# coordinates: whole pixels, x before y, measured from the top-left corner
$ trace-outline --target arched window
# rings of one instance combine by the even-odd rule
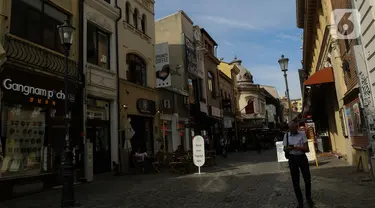
[[[127,80],[133,83],[144,86],[145,86],[146,88],[147,84],[146,65],[144,60],[140,57],[135,54],[127,54],[126,61],[128,66],[127,75]]]
[[[141,24],[141,29],[144,34],[146,34],[146,15],[144,14],[142,15]]]
[[[212,73],[210,72],[207,73],[208,87],[209,91],[213,92],[214,91],[213,80],[214,79]]]
[[[250,98],[248,101],[246,106],[245,107],[245,113],[248,114],[253,114],[255,112],[254,103],[254,98]]]
[[[138,29],[138,13],[139,15],[138,9],[135,9],[133,15],[133,24],[136,29]]]
[[[126,8],[125,12],[126,22],[129,23],[130,23],[130,4],[128,1],[126,4]]]

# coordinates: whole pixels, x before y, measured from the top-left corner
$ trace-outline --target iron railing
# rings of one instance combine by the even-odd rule
[[[6,52],[7,60],[10,62],[21,64],[30,67],[52,74],[60,76],[64,76],[65,64],[65,58],[63,54],[60,54],[41,47],[35,44],[29,42],[10,34],[6,34],[5,39],[4,48]],[[73,60],[69,59],[68,64],[68,74],[69,78],[79,81],[82,81],[81,75],[78,70],[78,64]]]

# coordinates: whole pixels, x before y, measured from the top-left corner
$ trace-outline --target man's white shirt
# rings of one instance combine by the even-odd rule
[[[287,144],[287,134],[288,136],[288,144],[291,145],[296,146],[303,147],[307,140],[305,133],[301,131],[298,131],[298,133],[294,135],[293,135],[289,132],[288,132],[284,135],[283,144],[285,147]],[[299,155],[306,154],[302,151],[298,150],[294,150],[290,151],[290,154],[295,155]]]

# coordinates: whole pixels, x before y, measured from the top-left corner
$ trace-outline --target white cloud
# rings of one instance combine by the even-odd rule
[[[277,36],[278,38],[290,40],[295,41],[301,41],[300,36],[284,34],[281,34]]]
[[[234,19],[229,19],[224,17],[212,16],[198,15],[194,18],[201,20],[207,20],[213,23],[228,27],[232,28],[245,29],[253,30],[256,29],[260,29],[256,27],[247,22]]]
[[[235,47],[233,44],[228,41],[224,41],[224,44],[229,45],[227,46]]]

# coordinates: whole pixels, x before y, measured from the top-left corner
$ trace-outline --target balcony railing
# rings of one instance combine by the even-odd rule
[[[7,60],[12,63],[22,64],[35,69],[45,72],[60,76],[64,76],[65,66],[65,59],[64,55],[52,51],[39,46],[35,44],[25,40],[21,39],[16,36],[10,34],[6,34],[5,39],[4,48],[6,52]],[[68,74],[69,78],[79,81],[82,81],[82,77],[78,71],[77,63],[69,58],[68,65]]]

